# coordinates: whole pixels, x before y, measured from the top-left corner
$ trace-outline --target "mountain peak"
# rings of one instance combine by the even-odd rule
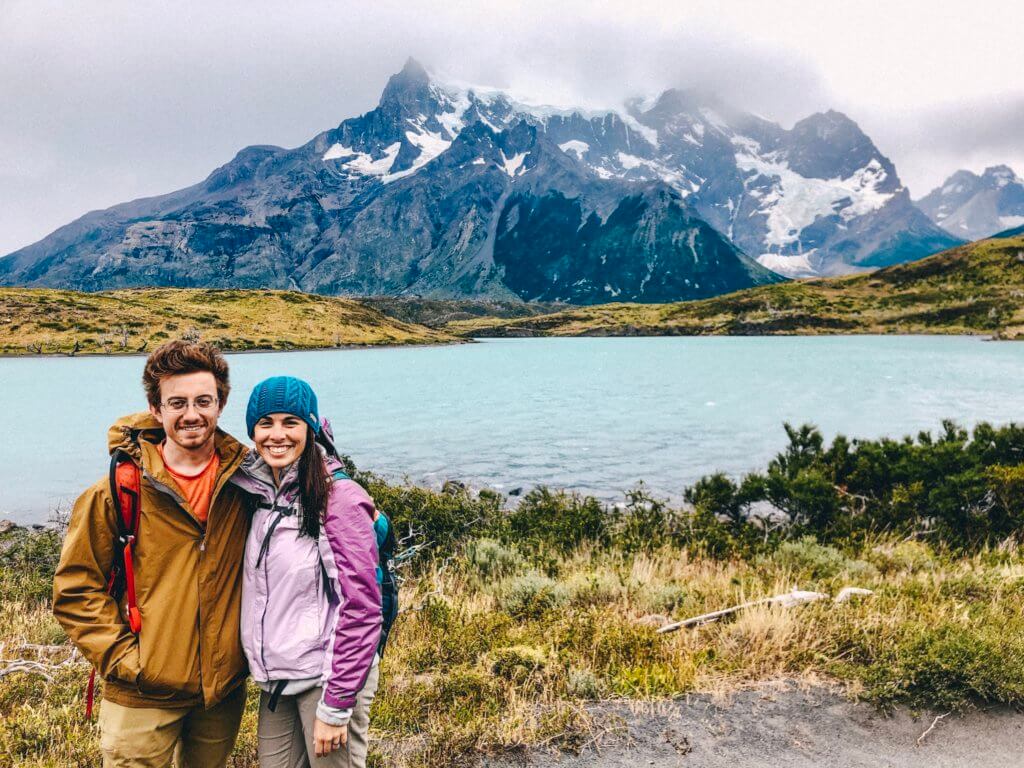
[[[664,91],[656,100],[650,111],[656,115],[663,115],[683,113],[694,113],[703,107],[721,107],[721,101],[715,93],[707,89],[695,87],[683,89],[671,88]]]
[[[1000,186],[1017,181],[1020,181],[1014,171],[1008,166],[1004,164],[987,167],[982,174],[982,178],[988,181],[994,181]]]
[[[842,136],[848,139],[866,137],[859,125],[853,120],[843,113],[833,109],[822,112],[817,112],[797,122],[793,127],[793,131],[804,135],[813,134],[819,139],[832,141]]]
[[[406,78],[413,79],[419,81],[429,81],[429,76],[426,70],[418,60],[411,56],[407,58],[402,70],[398,74]]]
[[[390,77],[381,95],[380,105],[393,104],[409,106],[417,102],[421,102],[429,96],[430,78],[426,70],[416,59],[409,57],[400,71]]]

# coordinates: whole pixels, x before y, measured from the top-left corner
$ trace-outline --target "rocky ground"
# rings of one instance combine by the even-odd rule
[[[627,704],[605,707],[593,714],[606,732],[577,755],[535,752],[513,758],[494,759],[485,763],[493,768],[528,766],[535,768],[640,768],[644,766],[719,768],[969,768],[1020,768],[1024,763],[1024,713],[1007,708],[946,715],[922,738],[939,713],[923,713],[916,718],[903,709],[887,717],[869,704],[857,704],[836,693],[820,688],[805,690],[773,686],[734,694],[725,701],[699,695],[674,703],[641,706]]]

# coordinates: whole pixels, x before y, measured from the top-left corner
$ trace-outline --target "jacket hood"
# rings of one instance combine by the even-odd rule
[[[140,443],[145,442],[157,446],[166,438],[165,432],[160,422],[148,411],[122,416],[108,429],[108,449],[111,455],[117,450],[121,450],[141,465],[143,458],[143,452]],[[215,443],[222,462],[232,463],[248,450],[230,435],[218,427],[215,434]]]
[[[165,437],[165,432],[160,422],[148,411],[144,411],[121,417],[108,429],[108,450],[111,455],[119,449],[137,461],[141,459],[140,439],[145,439],[148,443],[159,444]]]

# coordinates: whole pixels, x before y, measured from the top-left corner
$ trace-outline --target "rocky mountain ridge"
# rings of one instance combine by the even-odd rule
[[[836,112],[811,116],[787,130],[695,91],[667,91],[649,105],[635,100],[622,109],[598,114],[527,106],[496,90],[450,87],[436,82],[412,59],[385,86],[378,107],[291,150],[269,146],[249,146],[199,184],[186,189],[93,212],[0,261],[0,284],[61,287],[91,290],[141,286],[287,288],[341,295],[408,295],[601,303],[609,300],[650,302],[700,298],[782,279],[777,275],[834,274],[917,258],[957,242],[914,208],[892,165],[850,119]]]

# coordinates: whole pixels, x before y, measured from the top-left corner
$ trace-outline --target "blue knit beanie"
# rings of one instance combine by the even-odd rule
[[[299,417],[309,425],[315,434],[319,434],[320,426],[317,398],[309,384],[298,378],[286,376],[275,376],[265,380],[255,386],[250,396],[246,412],[246,422],[249,438],[253,437],[256,424],[264,416],[274,413],[287,413]]]

